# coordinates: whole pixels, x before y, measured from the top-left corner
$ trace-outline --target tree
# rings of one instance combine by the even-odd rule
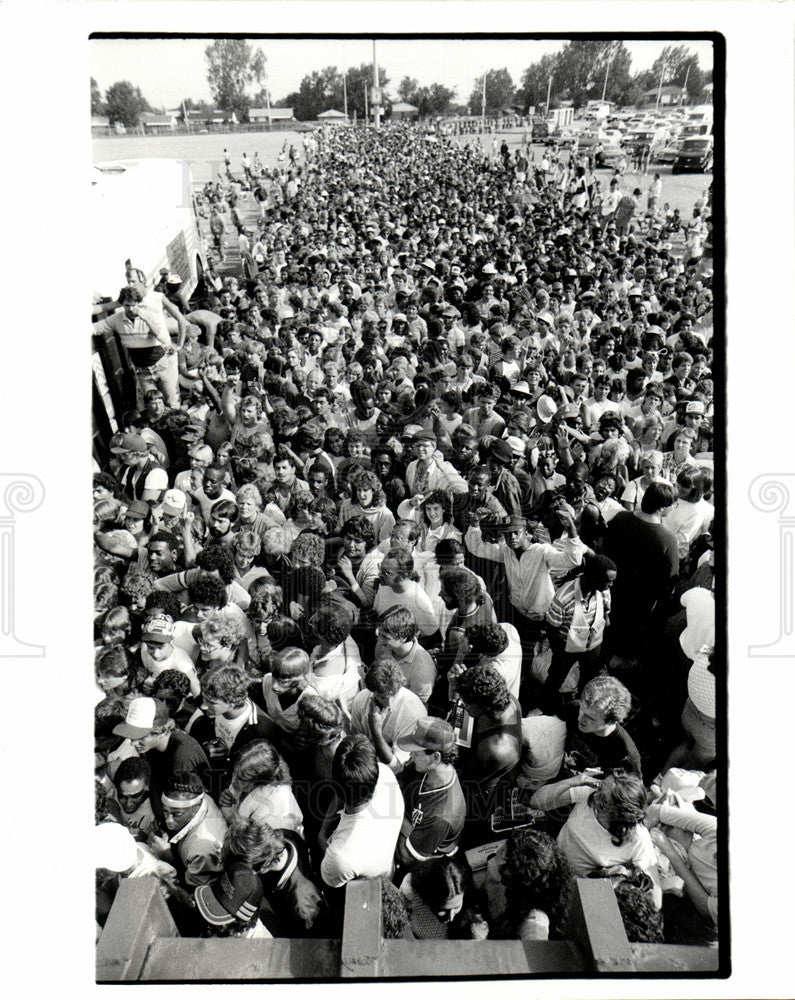
[[[650,73],[654,81],[650,86],[659,86],[661,77],[663,86],[672,85],[685,88],[689,99],[696,102],[701,98],[707,78],[699,66],[698,56],[690,51],[685,45],[666,46],[651,68]]]
[[[488,70],[486,74],[486,113],[497,113],[503,108],[513,104],[515,96],[515,86],[507,68],[496,70]],[[469,101],[469,108],[470,114],[476,115],[481,113],[483,93],[483,74],[476,79]]]
[[[92,76],[90,83],[91,89],[91,115],[105,116],[106,111],[97,82]]]
[[[357,67],[350,67],[346,72],[348,115],[353,117],[354,109],[358,117],[365,117],[365,88],[367,91],[367,105],[369,109],[370,97],[369,91],[372,86],[373,74],[372,64],[364,63]],[[389,82],[384,69],[379,67],[378,79],[380,88],[385,92]],[[384,93],[381,107],[386,107],[390,102],[388,94]]]
[[[434,83],[430,85],[420,86],[417,81],[409,77],[404,77],[398,89],[399,99],[418,107],[419,117],[440,116],[450,111],[455,96],[455,89],[448,88],[438,83]]]
[[[321,112],[332,109],[343,110],[343,93],[342,76],[334,65],[311,73],[303,77],[298,91],[290,94],[278,102],[278,105],[293,107],[295,117],[301,121],[314,120]]]
[[[107,91],[105,97],[106,112],[112,124],[119,122],[127,128],[133,128],[138,125],[141,113],[152,110],[138,87],[133,86],[129,81],[120,81],[113,84]]]
[[[412,104],[416,103],[416,97],[420,89],[417,79],[407,76],[402,79],[398,89],[398,96],[400,100]]]
[[[546,104],[548,91],[551,77],[554,85],[554,77],[557,66],[558,54],[546,54],[539,61],[530,65],[524,72],[517,98],[525,111],[529,106],[539,107]]]
[[[567,43],[560,52],[556,69],[555,88],[559,93],[566,93],[575,107],[582,107],[590,99],[600,99],[604,88],[605,71],[607,70],[607,86],[604,98],[614,101],[629,84],[630,78],[631,55],[621,41],[578,40]]]
[[[252,83],[261,84],[265,76],[265,67],[266,57],[260,49],[255,49],[243,39],[218,39],[205,49],[205,59],[207,63],[207,80],[217,108],[236,113],[239,120],[246,120],[250,103],[246,90]]]

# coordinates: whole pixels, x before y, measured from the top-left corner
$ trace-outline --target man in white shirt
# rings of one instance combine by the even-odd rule
[[[378,762],[376,752],[367,737],[361,734],[345,738],[337,748],[332,765],[332,780],[336,786],[336,799],[329,808],[318,839],[319,844],[324,853],[320,868],[322,879],[330,888],[340,888],[355,877],[375,878],[392,873],[393,857],[402,823],[404,811],[403,796],[394,773],[387,765]]]

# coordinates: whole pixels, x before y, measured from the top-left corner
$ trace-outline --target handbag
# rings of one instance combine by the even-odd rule
[[[592,650],[602,643],[605,628],[604,599],[601,592],[596,591],[596,609],[592,626],[588,624],[585,614],[579,578],[575,581],[574,598],[574,609],[572,619],[566,639],[565,651],[569,653],[582,653]]]

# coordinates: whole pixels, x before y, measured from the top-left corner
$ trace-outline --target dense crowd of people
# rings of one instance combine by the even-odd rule
[[[155,875],[183,936],[339,937],[345,884],[358,877],[381,879],[385,937],[565,939],[574,877],[610,878],[630,941],[714,944],[717,940],[716,693],[725,677],[714,651],[713,482],[712,276],[701,240],[674,254],[660,192],[626,191],[620,175],[600,184],[586,162],[568,165],[564,182],[548,164],[400,126],[329,130],[265,169],[256,157],[206,186],[201,199],[220,265],[232,233],[239,242],[240,273],[207,282],[189,302],[179,275],[165,274],[154,289],[130,260],[116,310],[94,324],[95,333],[117,333],[134,367],[137,397],[94,475],[97,921],[101,928],[122,880]],[[484,871],[470,849],[494,843]],[[711,211],[706,195],[693,213],[703,223]]]

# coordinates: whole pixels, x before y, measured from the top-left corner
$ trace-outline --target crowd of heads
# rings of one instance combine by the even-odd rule
[[[248,160],[204,188],[198,204],[238,233],[239,273],[206,281],[190,304],[180,299],[179,277],[166,276],[156,292],[178,310],[179,405],[168,405],[152,369],[137,369],[137,407],[123,413],[94,476],[97,853],[98,921],[102,924],[123,879],[156,874],[183,936],[341,936],[343,885],[357,875],[381,880],[384,937],[566,938],[576,876],[610,878],[631,941],[715,941],[715,681],[712,536],[714,440],[721,441],[713,378],[712,273],[697,238],[679,245],[669,206],[656,194],[625,204],[626,178],[598,178],[588,163],[536,158],[522,145],[496,156],[473,143],[397,123],[381,130],[333,129],[285,151],[273,169]],[[117,297],[124,310],[148,301],[134,280]],[[496,841],[485,872],[471,850]],[[712,205],[706,191],[693,217],[702,228]],[[213,222],[219,270],[225,248],[223,228]]]

